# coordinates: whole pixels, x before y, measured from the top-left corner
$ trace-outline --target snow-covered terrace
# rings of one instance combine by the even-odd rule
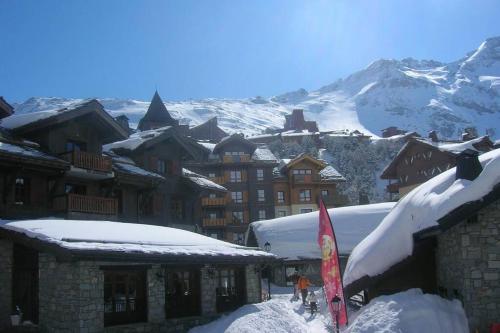
[[[182,261],[191,263],[196,260],[225,261],[250,261],[273,260],[276,256],[260,250],[236,245],[184,230],[160,226],[104,221],[49,219],[41,220],[4,221],[0,220],[0,233],[8,233],[11,239],[21,238],[34,240],[38,245],[68,256],[82,259],[99,257],[103,260],[119,260],[166,261]]]
[[[317,243],[319,220],[318,210],[310,213],[300,214],[251,223],[251,227],[260,246],[267,242],[271,244],[273,253],[286,260],[311,259],[321,259],[321,253]],[[333,208],[328,210],[335,232],[340,255],[348,255],[358,243],[376,228],[393,207],[395,202]]]
[[[391,267],[408,257],[413,253],[414,239],[413,235],[424,230],[439,226],[439,220],[464,204],[481,200],[495,188],[500,182],[500,148],[481,155],[479,159],[483,167],[481,174],[473,181],[461,179],[456,180],[456,168],[449,169],[416,188],[399,201],[392,211],[386,216],[380,225],[356,246],[349,258],[344,277],[344,285],[348,285],[366,276],[374,277],[383,273]]]

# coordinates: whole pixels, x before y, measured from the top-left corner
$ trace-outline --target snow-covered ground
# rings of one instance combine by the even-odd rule
[[[375,298],[367,305],[355,312],[351,311],[349,315],[350,325],[342,329],[341,333],[469,333],[465,312],[458,300],[450,301],[435,295],[425,294],[419,289],[412,289],[397,294]],[[272,286],[272,300],[256,304],[246,305],[231,313],[226,315],[211,323],[191,329],[189,333],[269,333],[329,333],[333,331],[332,320],[326,309],[325,302],[321,290],[317,290],[320,311],[312,316],[299,301],[291,301],[290,288],[283,288]]]

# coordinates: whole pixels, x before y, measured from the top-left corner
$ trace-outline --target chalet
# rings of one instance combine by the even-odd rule
[[[199,125],[190,128],[189,132],[189,136],[196,140],[201,140],[216,143],[220,142],[223,138],[229,135],[219,127],[218,128],[217,117],[214,117]]]
[[[273,195],[273,168],[278,165],[276,157],[266,148],[259,147],[238,134],[234,134],[223,139],[217,145],[204,142],[200,143],[204,150],[203,158],[191,161],[186,161],[186,167],[198,173],[205,175],[218,184],[226,187],[229,193],[210,193],[202,199],[202,212],[203,218],[202,223],[205,233],[216,238],[243,244],[245,233],[250,222],[274,217],[274,203],[271,199]]]
[[[304,117],[303,110],[301,109],[294,109],[290,115],[285,115],[285,122],[284,126],[283,131],[299,131],[306,130],[309,132],[319,132],[318,126],[315,121],[306,121]]]
[[[168,126],[175,127],[179,126],[179,121],[174,119],[169,113],[157,91],[156,91],[154,95],[146,113],[142,119],[139,122],[137,129],[141,131],[150,130],[154,129]]]
[[[16,156],[19,163],[26,162],[26,168],[12,165],[12,158],[19,152],[13,148],[9,149],[9,159],[5,154],[3,163],[5,168],[3,180],[4,208],[3,217],[15,218],[55,215],[77,218],[116,219],[118,214],[118,200],[113,196],[112,189],[114,174],[111,158],[102,154],[102,145],[117,140],[126,138],[127,134],[96,100],[88,100],[60,110],[35,112],[27,114],[15,115],[2,119],[1,125],[14,142],[5,141],[4,145],[13,144],[26,150]],[[41,168],[33,168],[33,163],[42,164]],[[27,154],[26,149],[31,150],[33,154]]]
[[[344,278],[345,292],[351,296],[364,289],[370,298],[383,294],[389,294],[412,288],[421,288],[424,292],[441,294],[441,296],[460,300],[464,307],[472,331],[487,332],[493,323],[497,323],[500,300],[500,258],[498,253],[500,241],[500,150],[493,150],[478,157],[478,151],[468,149],[459,154],[456,168],[451,169],[424,183],[400,200],[375,231],[366,238],[353,250],[348,262]]]
[[[270,252],[276,255],[281,260],[273,265],[272,279],[275,284],[283,286],[292,284],[291,278],[295,271],[305,275],[316,285],[322,285],[320,272],[321,264],[321,253],[317,242],[319,221],[318,211],[303,214],[250,223],[247,239],[247,246],[251,246],[263,248],[267,242],[272,246]],[[339,256],[342,270],[345,266],[349,255],[355,246],[378,226],[383,219],[396,204],[390,203],[385,203],[335,208],[328,210],[333,224],[339,248]]]
[[[398,135],[403,135],[407,133],[406,131],[398,128],[399,127],[394,126],[390,126],[382,130],[382,136],[383,138],[387,138],[392,137]]]
[[[327,207],[332,207],[339,203],[336,188],[337,184],[345,180],[343,176],[337,172],[334,168],[323,161],[306,154],[302,154],[292,159],[282,159],[279,167],[275,170],[273,182],[275,214],[278,217],[310,212],[314,211],[318,209],[318,202],[321,198]]]
[[[437,136],[435,132],[431,132],[429,139],[413,137],[403,146],[396,156],[386,168],[382,171],[381,178],[389,180],[389,185],[386,187],[388,192],[403,196],[414,188],[435,176],[455,166],[457,155],[466,149],[472,149],[482,153],[493,149],[493,142],[486,136],[477,138],[467,141],[448,141],[438,140]]]
[[[262,265],[274,261],[276,256],[259,250],[227,243],[187,231],[165,227],[105,221],[51,220],[0,221],[0,331],[18,331],[16,327],[11,326],[11,315],[21,313],[23,325],[19,331],[64,332],[185,332],[192,327],[206,323],[244,304],[261,302],[260,272]]]
[[[183,169],[184,161],[200,158],[200,151],[196,143],[178,133],[175,127],[168,126],[151,130],[141,131],[133,134],[127,139],[108,144],[104,148],[108,153],[130,161],[145,170],[163,177],[164,181],[147,191],[140,192],[137,199],[139,203],[141,223],[178,227],[191,230],[196,230],[199,219],[196,208],[202,192],[207,192],[207,189],[220,195],[225,195],[226,189],[201,176]],[[126,163],[122,163],[121,167],[126,167]]]
[[[14,110],[12,106],[1,96],[0,97],[0,119],[7,117],[13,114],[14,112]]]

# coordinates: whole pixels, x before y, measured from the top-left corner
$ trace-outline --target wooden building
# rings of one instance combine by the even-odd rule
[[[104,221],[50,220],[25,220],[12,222],[0,221],[0,331],[85,332],[187,332],[191,327],[204,324],[245,304],[261,302],[260,267],[276,259],[274,255],[256,249],[233,245],[187,231],[165,227]],[[11,327],[10,315],[17,313],[16,308],[21,309],[23,322],[31,322],[31,326]]]
[[[223,139],[218,144],[200,143],[203,147],[204,155],[202,159],[195,160],[186,162],[186,167],[198,173],[205,175],[218,184],[222,185],[229,190],[227,194],[210,193],[202,199],[202,213],[203,217],[202,224],[206,234],[216,238],[238,243],[244,243],[244,235],[250,222],[274,217],[273,186],[273,169],[278,163],[276,157],[266,148],[259,147],[245,139],[242,135],[234,134]]]
[[[217,117],[214,117],[199,125],[190,128],[189,132],[189,136],[196,140],[201,140],[216,143],[220,142],[223,138],[229,135],[219,127],[217,121]]]
[[[291,131],[289,130],[298,131],[306,130],[309,132],[319,132],[318,125],[317,127],[316,121],[306,121],[304,117],[303,110],[301,109],[294,109],[290,115],[285,115],[285,122],[284,126],[283,131]]]
[[[332,207],[339,204],[336,188],[337,184],[346,180],[332,166],[328,165],[323,161],[306,154],[302,154],[292,159],[283,159],[275,172],[273,182],[274,196],[275,216],[280,217],[297,214],[311,212],[318,209],[318,202],[321,198],[327,207]]]
[[[146,113],[143,118],[139,121],[138,130],[142,131],[154,129],[163,127],[168,126],[179,126],[179,121],[172,118],[157,91],[155,93],[150,104]]]
[[[466,141],[448,141],[438,140],[437,135],[432,131],[429,139],[413,137],[404,145],[392,161],[382,172],[381,178],[389,181],[387,191],[397,197],[403,196],[414,188],[435,176],[455,166],[458,154],[466,149],[473,149],[479,152],[485,152],[493,149],[493,144],[489,137],[485,136]]]

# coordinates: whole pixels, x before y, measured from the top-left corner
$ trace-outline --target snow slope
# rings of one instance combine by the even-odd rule
[[[487,40],[463,58],[450,63],[442,63],[430,60],[417,60],[410,58],[399,60],[379,60],[372,63],[368,67],[334,83],[311,92],[301,89],[268,99],[261,97],[242,99],[215,99],[191,100],[165,103],[172,116],[184,123],[196,125],[217,115],[220,126],[229,133],[239,132],[254,135],[269,127],[282,127],[285,115],[295,108],[304,108],[306,119],[317,121],[321,130],[357,129],[368,134],[379,134],[381,129],[393,125],[424,134],[432,129],[437,130],[441,137],[454,138],[467,126],[476,126],[480,134],[500,132],[500,36]],[[113,116],[124,114],[128,116],[134,128],[147,109],[149,102],[133,100],[105,98],[99,100]],[[17,114],[66,107],[81,100],[42,97],[29,99],[21,104],[13,104]]]
[[[474,181],[460,179],[455,180],[456,168],[449,169],[414,189],[398,202],[391,211],[383,220],[376,229],[372,232],[355,247],[349,258],[343,278],[345,286],[365,276],[373,277],[380,274],[412,254],[413,250],[413,234],[431,227],[438,225],[437,221],[453,210],[468,202],[479,200],[491,191],[495,185],[500,183],[500,149],[496,149],[478,157],[484,169]]]

